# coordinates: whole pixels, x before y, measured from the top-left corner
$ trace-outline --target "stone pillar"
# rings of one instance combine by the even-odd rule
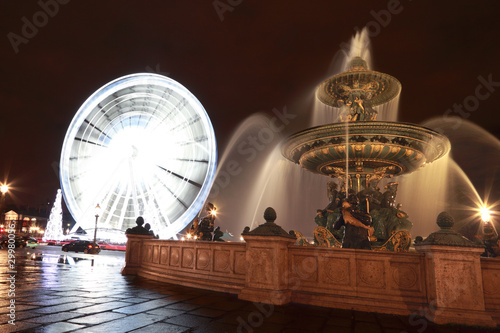
[[[480,254],[484,252],[482,245],[472,242],[451,229],[454,223],[452,218],[447,212],[439,214],[437,223],[441,229],[415,245],[416,250],[425,254],[426,281],[428,308],[426,312],[426,318],[438,324],[446,324],[450,323],[496,327],[496,323],[485,309],[482,274],[480,262]]]
[[[155,237],[151,235],[126,234],[127,238],[126,252],[125,259],[125,266],[122,268],[121,273],[123,275],[136,275],[141,266],[143,254],[142,255],[143,241],[146,240],[152,239]]]
[[[246,244],[246,259],[247,269],[245,285],[242,289],[239,295],[240,299],[257,302],[279,305],[288,304],[291,300],[291,292],[289,284],[288,246],[295,243],[295,237],[287,233],[279,226],[274,223],[276,216],[276,212],[271,208],[267,208],[264,214],[266,222],[250,232],[248,226],[242,234]]]

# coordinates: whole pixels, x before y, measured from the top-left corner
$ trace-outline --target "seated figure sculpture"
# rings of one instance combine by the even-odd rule
[[[216,208],[213,204],[209,202],[205,207],[208,214],[204,217],[202,219],[200,223],[199,222],[198,232],[198,236],[200,240],[202,240],[211,241],[213,236],[212,235],[212,234],[214,230],[214,226],[216,213]]]
[[[334,181],[329,181],[327,184],[327,195],[329,200],[329,204],[326,209],[330,209],[333,210],[341,206],[337,183],[333,182]]]
[[[158,238],[158,235],[155,235],[153,230],[151,230],[151,225],[148,223],[147,222],[144,226],[144,227],[147,231],[149,235],[151,235],[156,238]]]
[[[342,248],[363,249],[371,249],[370,238],[369,238],[373,232],[371,217],[369,214],[363,212],[358,209],[359,200],[356,195],[350,195],[343,203],[341,212],[333,228],[334,230],[338,230],[343,226],[345,226],[344,234],[342,242]]]
[[[197,239],[198,237],[199,222],[198,218],[195,218],[191,227],[188,229],[187,234],[189,239]]]
[[[391,182],[387,184],[383,187],[387,190],[383,193],[383,196],[381,204],[382,208],[392,208],[396,207],[395,200],[397,192],[398,184],[398,182]]]
[[[485,247],[485,252],[481,256],[488,257],[495,257],[500,255],[500,237],[496,233],[494,228],[491,222],[485,222],[483,228],[483,232],[482,241]]]
[[[144,221],[143,217],[141,216],[139,216],[136,220],[136,226],[132,228],[128,228],[125,233],[126,234],[131,234],[146,235],[150,235],[149,230],[143,227]]]
[[[224,241],[225,240],[220,237],[224,236],[224,232],[221,231],[219,226],[214,230],[213,241],[217,241],[224,242]]]
[[[408,219],[408,214],[401,209],[402,205],[395,203],[398,183],[396,182],[390,182],[385,187],[386,191],[383,193],[383,197],[381,203],[381,208],[370,212],[373,218],[374,236],[379,242],[384,242],[391,237],[394,232],[401,230],[409,230],[412,228],[412,224]]]
[[[395,214],[396,218],[394,218],[390,221],[389,222],[387,226],[387,230],[389,234],[393,233],[394,231],[403,230],[408,230],[408,231],[412,228],[413,224],[408,219],[408,214],[401,209],[403,204],[399,203],[396,205]]]
[[[325,208],[321,214],[326,218],[326,224],[324,225],[330,232],[334,233],[333,226],[338,217],[340,213],[341,201],[341,193],[337,191],[338,186],[335,182],[331,181],[327,183],[327,192],[329,203]]]
[[[378,185],[379,179],[373,179],[368,182],[368,187],[359,192],[358,196],[360,200],[360,209],[368,213],[372,211],[380,209],[383,197],[383,195],[377,185]]]

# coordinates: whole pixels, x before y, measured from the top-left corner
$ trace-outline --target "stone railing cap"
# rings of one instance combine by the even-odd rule
[[[463,247],[480,248],[484,248],[483,245],[472,241],[468,239],[452,229],[454,222],[453,218],[448,212],[443,212],[438,215],[437,219],[437,223],[441,230],[432,233],[424,240],[415,244],[415,246],[430,245],[439,245],[446,246]]]
[[[443,229],[429,235],[426,239],[421,242],[415,244],[415,246],[428,245],[438,245],[460,247],[483,248],[485,247],[482,244],[476,243],[470,240],[451,229]]]
[[[251,232],[247,226],[241,235],[262,236],[277,236],[292,239],[296,239],[296,237],[286,232],[283,228],[276,224],[274,222],[276,218],[276,212],[272,207],[268,207],[264,213],[264,218],[266,221],[266,223],[260,225],[253,230]]]
[[[241,234],[243,235],[260,236],[276,236],[288,238],[292,239],[296,239],[296,237],[288,233],[281,227],[273,222],[267,222],[265,223],[258,226],[258,227],[251,231],[245,231]]]

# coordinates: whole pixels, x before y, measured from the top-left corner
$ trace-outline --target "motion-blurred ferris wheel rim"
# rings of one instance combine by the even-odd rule
[[[173,236],[185,227],[201,209],[213,183],[217,156],[215,136],[211,122],[203,106],[191,92],[175,80],[156,74],[140,73],[118,78],[100,88],[85,101],[72,120],[65,137],[61,154],[60,169],[61,185],[66,204],[77,223],[73,231],[79,226],[84,229],[94,228],[93,209],[98,202],[104,210],[98,226],[123,230],[134,225],[135,218],[142,214],[163,237]]]

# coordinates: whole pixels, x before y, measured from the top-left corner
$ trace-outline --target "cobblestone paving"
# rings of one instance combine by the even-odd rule
[[[138,332],[209,332],[213,333],[236,332],[240,333],[267,332],[332,332],[361,333],[378,332],[383,333],[462,332],[467,333],[500,331],[492,329],[458,326],[437,326],[421,317],[406,317],[299,305],[273,306],[242,301],[233,295],[155,282],[137,277],[121,276],[119,264],[90,266],[88,261],[79,263],[63,263],[32,260],[26,251],[16,252],[15,274],[9,273],[7,250],[0,250],[0,262],[1,272],[0,291],[3,296],[0,302],[0,332]],[[15,325],[10,324],[11,300],[15,300]],[[15,292],[15,296],[9,296],[9,291]],[[16,283],[11,283],[13,276]]]

